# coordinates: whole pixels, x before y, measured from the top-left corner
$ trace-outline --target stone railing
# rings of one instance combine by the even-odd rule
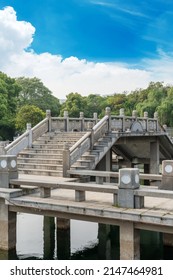
[[[147,112],[144,112],[144,117],[138,117],[135,109],[132,113],[132,116],[125,116],[124,111],[123,109],[120,109],[120,113],[119,116],[111,116],[111,124],[112,130],[122,132],[132,132],[130,133],[136,132],[140,133],[151,132],[165,132],[165,131],[164,127],[161,126],[158,121],[158,116],[157,111],[154,115],[154,118],[149,118]]]
[[[90,149],[92,149],[94,145],[98,140],[98,139],[102,137],[107,133],[109,132],[110,124],[110,109],[106,107],[106,115],[89,131],[77,142],[69,149],[66,145],[64,146],[63,157],[63,176],[66,177],[67,175],[67,170],[70,169],[71,165],[79,159],[84,153]]]
[[[34,140],[35,140],[39,137],[44,133],[48,131],[48,122],[49,118],[47,117],[38,124],[34,127],[32,129],[30,124],[27,124],[27,130],[22,135],[18,137],[12,142],[8,145],[3,148],[2,154],[12,155],[16,155],[21,151],[27,147],[31,147]]]

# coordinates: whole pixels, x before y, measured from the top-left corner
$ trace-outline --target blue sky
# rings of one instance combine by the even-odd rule
[[[1,40],[6,40],[5,46],[9,47],[13,44],[18,46],[21,42],[18,52],[10,49],[8,53],[9,64],[4,66],[1,56],[4,51],[5,54],[5,47],[1,53],[0,58],[0,70],[5,70],[12,75],[36,75],[44,81],[51,89],[55,95],[62,97],[72,91],[77,91],[82,94],[88,94],[92,92],[100,94],[110,94],[117,91],[130,90],[141,87],[145,87],[152,80],[158,80],[171,83],[172,70],[173,36],[173,0],[155,0],[151,1],[147,0],[73,0],[37,0],[33,1],[13,0],[0,0],[0,10],[2,14],[0,25],[0,30]],[[55,80],[48,81],[47,75],[52,76],[53,69],[57,71],[61,75],[55,77]],[[32,69],[32,64],[28,65],[27,61],[29,54],[34,66],[40,67],[40,71]],[[13,14],[13,19],[9,20],[11,24],[5,23],[3,19],[8,17],[9,13]],[[64,80],[64,90],[62,87],[56,88],[55,84],[58,80],[63,85]],[[9,40],[4,30],[5,29],[8,34],[8,27],[12,36]],[[16,27],[15,31],[12,35],[12,21]],[[104,81],[101,86],[102,90],[99,89],[98,84],[100,80]],[[122,80],[124,76],[124,88],[119,85]],[[21,29],[21,33],[17,26],[22,25],[25,30]],[[85,84],[85,90],[82,88],[81,81]],[[86,89],[86,84],[90,84],[87,92]],[[4,7],[12,7],[11,11]],[[15,64],[16,72],[12,70]],[[97,79],[97,72],[101,79]],[[97,87],[94,82],[94,77],[97,84]]]

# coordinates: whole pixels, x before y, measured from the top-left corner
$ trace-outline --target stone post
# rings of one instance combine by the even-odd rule
[[[70,154],[69,147],[67,143],[64,143],[63,152],[63,177],[69,177],[69,173],[68,175],[67,170],[71,169],[70,168]]]
[[[64,129],[67,133],[69,130],[69,118],[68,111],[64,111],[65,127]]]
[[[162,178],[161,187],[160,185],[159,189],[169,190],[173,190],[173,160],[165,160],[163,161],[162,162]],[[166,247],[167,246],[173,247],[173,234],[169,233],[163,233],[163,243]]]
[[[137,111],[135,110],[132,111],[132,116],[133,118],[137,118]]]
[[[111,111],[110,107],[106,107],[105,111],[105,115],[108,115],[109,119],[108,120],[108,132],[111,132]]]
[[[161,186],[158,188],[168,190],[173,190],[173,160],[165,160],[163,161],[162,162],[162,177]]]
[[[46,110],[46,116],[48,119],[48,132],[51,132],[52,128],[52,124],[51,115],[51,110]]]
[[[158,131],[158,126],[159,128],[158,123],[158,112],[155,112],[154,114],[154,118],[156,121],[156,131]]]
[[[134,194],[134,190],[139,188],[140,187],[139,180],[139,169],[137,168],[125,168],[119,170],[119,181],[118,188],[119,186],[118,193],[118,205],[119,207],[134,208],[142,208],[143,206],[143,198],[141,197],[135,197]]]
[[[94,112],[93,115],[94,121],[95,119],[95,125],[98,121],[98,116],[96,112]]]
[[[28,146],[29,148],[32,147],[32,136],[31,123],[27,123],[27,125],[26,129],[28,132],[29,133],[28,138]]]
[[[81,126],[81,131],[84,131],[84,113],[82,112],[80,112]]]
[[[7,250],[14,249],[16,246],[16,213],[14,212],[10,212],[9,210],[9,206],[5,204],[5,199],[1,198],[0,199],[0,249]],[[9,188],[10,179],[15,179],[18,177],[17,166],[17,160],[16,156],[10,155],[2,155],[4,156],[0,156],[0,188]]]
[[[1,155],[0,158],[0,188],[9,188],[10,179],[14,179],[18,178],[17,164],[17,160],[16,156],[12,155]]]
[[[126,131],[125,130],[125,117],[124,108],[121,108],[119,112],[119,114],[122,119],[122,132]]]
[[[148,131],[148,112],[144,112],[145,126],[145,130]]]

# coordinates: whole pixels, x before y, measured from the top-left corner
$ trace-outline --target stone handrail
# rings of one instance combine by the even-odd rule
[[[92,131],[88,132],[71,147],[69,151],[70,153],[70,166],[76,161],[80,158],[80,156],[86,152],[90,147],[91,139],[90,141],[91,136],[91,132]]]
[[[75,162],[88,150],[93,147],[94,143],[108,131],[108,129],[107,122],[109,118],[107,115],[102,119],[93,127],[91,131],[87,132],[80,140],[71,147],[69,151],[70,153],[70,166]]]
[[[40,123],[39,123],[31,129],[32,133],[32,140],[34,141],[43,134],[47,132],[48,130],[48,118],[43,119]]]
[[[13,141],[13,142],[8,145],[4,147],[4,154],[11,155],[16,155],[21,151],[27,147],[29,147],[31,146],[33,141],[35,140],[45,132],[48,131],[48,118],[43,119],[41,122],[31,129],[31,127],[25,132],[20,136]]]

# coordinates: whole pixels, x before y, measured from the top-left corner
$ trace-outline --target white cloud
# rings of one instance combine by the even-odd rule
[[[86,95],[91,93],[102,94],[112,94],[116,92],[130,91],[138,88],[142,88],[146,87],[150,81],[156,81],[165,79],[166,83],[172,81],[171,70],[173,63],[173,57],[170,62],[169,57],[161,54],[160,60],[145,60],[143,62],[147,70],[133,69],[127,65],[118,63],[100,63],[90,62],[85,59],[81,60],[75,57],[71,57],[63,59],[61,55],[54,55],[47,53],[38,54],[33,51],[28,49],[30,47],[34,37],[35,29],[30,23],[22,21],[18,21],[15,11],[12,7],[7,7],[0,11],[0,70],[13,77],[23,76],[30,77],[34,77],[35,76],[41,79],[46,86],[52,91],[54,95],[61,99],[71,92],[77,92],[83,95]],[[166,61],[166,67],[165,67],[165,59]]]

